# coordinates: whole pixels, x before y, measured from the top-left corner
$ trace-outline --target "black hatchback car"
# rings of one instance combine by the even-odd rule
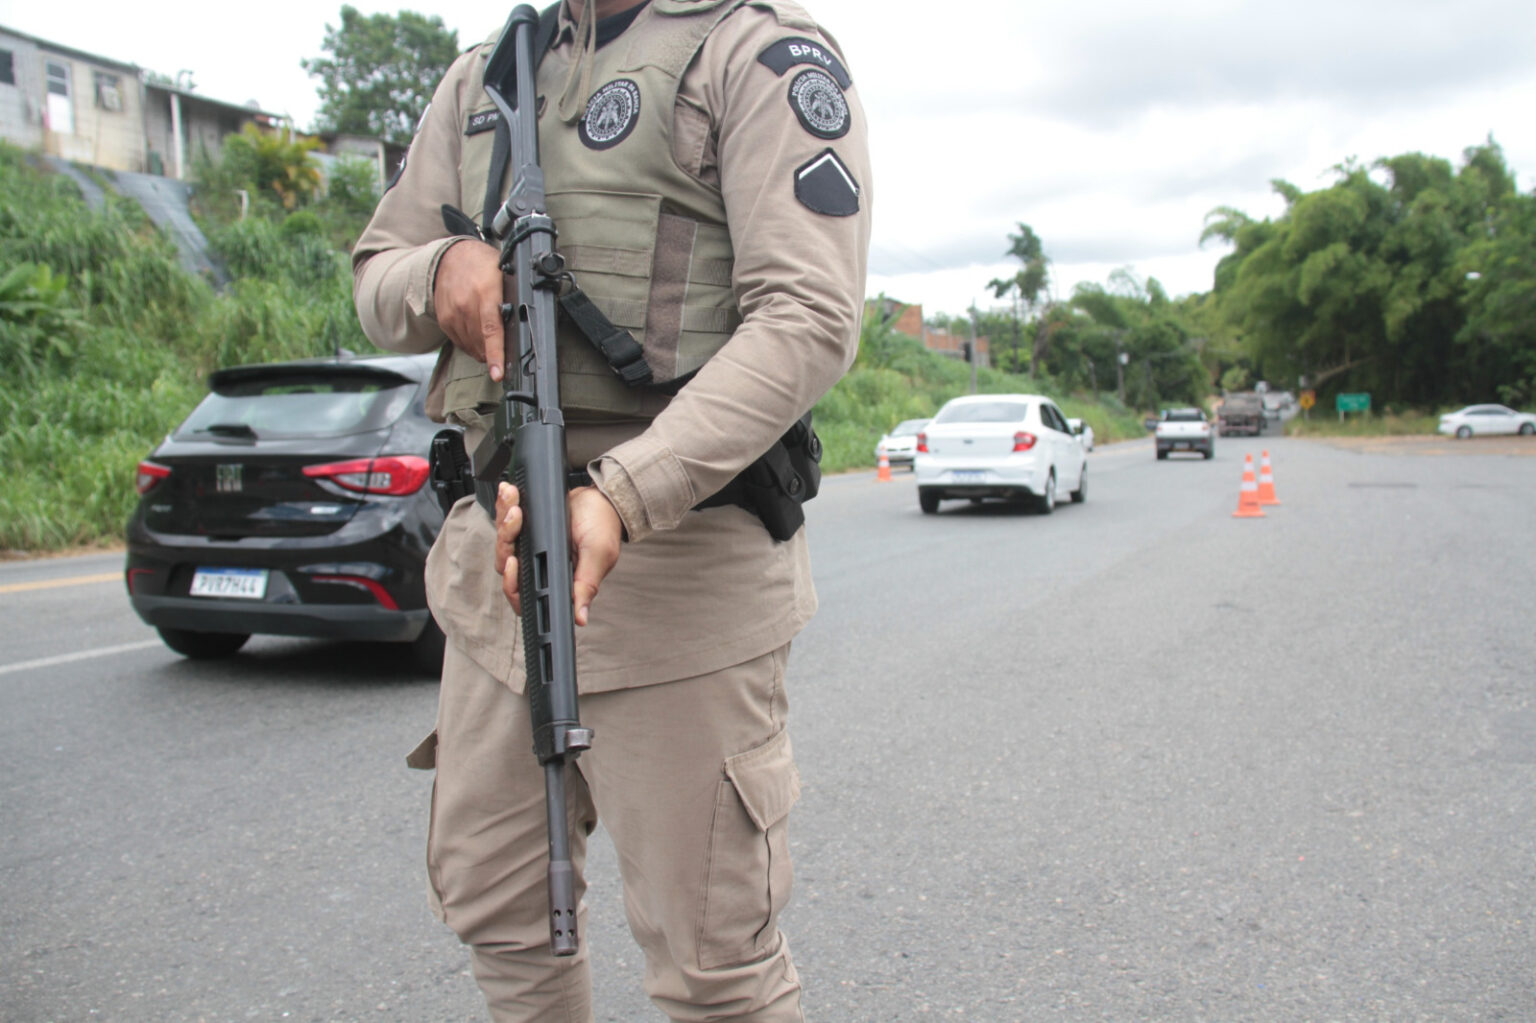
[[[194,659],[234,655],[254,633],[409,643],[412,658],[425,672],[440,670],[444,639],[425,604],[424,561],[444,518],[428,477],[432,439],[446,428],[426,418],[424,400],[434,355],[313,360],[227,368],[209,376],[210,395],[138,466],[136,485],[141,499],[127,526],[126,584],[133,608],[172,650]]]

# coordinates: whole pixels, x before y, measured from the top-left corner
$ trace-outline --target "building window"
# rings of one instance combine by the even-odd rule
[[[112,112],[122,112],[124,105],[123,95],[119,76],[98,71],[94,76],[96,99],[97,107]]]
[[[69,81],[69,70],[66,64],[49,61],[46,65],[47,83],[48,94],[66,97],[70,96]]]
[[[13,51],[0,49],[0,84],[15,85],[14,62]]]

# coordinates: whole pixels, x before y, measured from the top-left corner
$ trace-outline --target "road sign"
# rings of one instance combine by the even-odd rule
[[[1341,393],[1336,396],[1336,408],[1339,413],[1352,412],[1368,412],[1371,407],[1371,399],[1369,393]]]
[[[1310,410],[1316,403],[1316,396],[1315,391],[1309,389],[1303,391],[1299,398],[1299,404],[1303,410]]]

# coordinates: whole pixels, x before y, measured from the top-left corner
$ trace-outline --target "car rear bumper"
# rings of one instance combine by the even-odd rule
[[[919,459],[915,465],[916,482],[923,491],[944,498],[1007,498],[1040,497],[1045,493],[1045,478],[1041,476],[1038,460],[1032,458],[1028,460],[1020,459],[1008,464],[980,469],[947,464],[935,465],[932,459]]]
[[[949,489],[1000,489],[1014,490],[1024,488],[1038,494],[1043,492],[1044,481],[1049,469],[1049,460],[1031,453],[991,459],[990,463],[943,456],[925,456],[914,461],[916,483],[922,486]]]
[[[371,523],[355,520],[336,534],[320,537],[219,540],[161,534],[146,530],[138,517],[130,522],[125,573],[131,607],[150,626],[191,630],[366,640],[410,640],[419,635],[430,617],[425,598],[425,558],[433,540],[431,523],[397,515],[373,515]],[[261,599],[191,595],[192,582],[200,569],[264,569],[268,575]]]
[[[129,598],[134,609],[149,626],[204,632],[280,635],[367,641],[408,641],[416,639],[431,618],[428,610],[391,610],[379,606],[310,604],[290,605],[213,598],[136,596]]]
[[[1168,453],[1182,451],[1202,453],[1214,453],[1214,441],[1209,439],[1197,440],[1163,440],[1159,439],[1156,443],[1156,448],[1159,453]]]

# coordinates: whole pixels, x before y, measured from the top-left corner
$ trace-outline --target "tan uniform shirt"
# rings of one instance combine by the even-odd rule
[[[776,544],[754,515],[732,506],[691,512],[765,450],[846,371],[856,351],[866,266],[872,188],[865,122],[854,87],[845,90],[850,122],[847,134],[830,141],[807,129],[789,96],[796,67],[783,74],[758,57],[791,37],[828,41],[803,28],[804,12],[778,0],[771,4],[750,3],[728,16],[706,40],[681,82],[674,112],[674,155],[682,168],[721,190],[735,253],[733,284],[743,322],[725,346],[651,422],[572,426],[567,437],[572,464],[585,464],[620,514],[630,540],[593,604],[591,624],[578,631],[578,671],[584,692],[657,683],[717,670],[783,645],[808,621],[816,606],[803,534]],[[396,185],[387,192],[354,253],[356,303],[365,331],[381,348],[409,352],[432,351],[446,342],[432,311],[433,274],[448,245],[440,205],[479,210],[484,194],[463,194],[458,168],[467,112],[483,104],[483,57],[477,49],[457,60],[438,88]],[[483,511],[465,503],[446,522],[429,574],[429,597],[444,628],[489,672],[512,679],[517,626],[491,567],[493,532]],[[830,147],[858,187],[858,211],[847,217],[818,213],[796,197],[796,176]],[[549,59],[568,65],[575,45],[566,13]]]

